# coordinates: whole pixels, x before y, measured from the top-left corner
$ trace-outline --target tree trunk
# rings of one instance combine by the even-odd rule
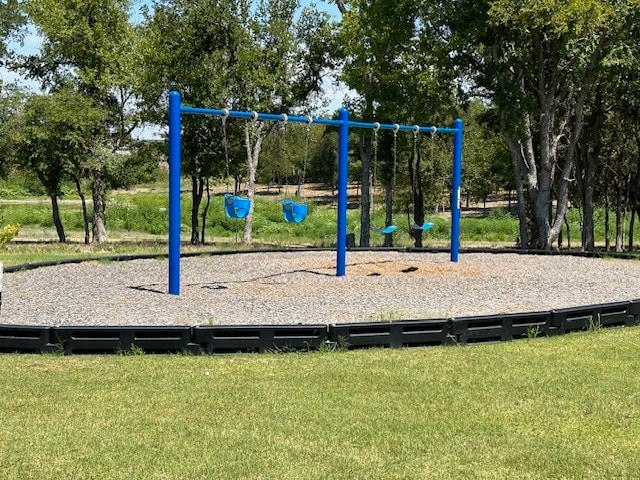
[[[421,158],[419,145],[416,143],[415,147],[409,158],[408,167],[409,177],[412,191],[413,213],[413,222],[418,225],[423,225],[425,220],[424,199],[424,194],[421,175]],[[409,230],[414,240],[414,246],[420,249],[423,245],[423,229],[412,230],[411,226],[411,222],[409,222]],[[414,142],[418,142],[418,138],[414,138]]]
[[[89,224],[90,222],[86,203],[86,199],[82,191],[79,179],[76,175],[72,175],[73,180],[76,187],[77,194],[78,194],[81,200],[81,204],[83,217],[84,237],[84,244],[87,245],[90,243],[90,231]]]
[[[373,177],[371,165],[372,139],[368,134],[363,134],[360,139],[360,147],[359,152],[362,165],[361,177],[362,191],[360,219],[360,236],[359,243],[360,247],[370,247],[371,211],[372,200],[371,197]]]
[[[92,229],[93,236],[92,243],[96,243],[101,244],[107,242],[107,236],[104,219],[105,217],[105,208],[103,183],[101,178],[98,176],[94,178],[92,185],[93,213],[93,231]]]
[[[634,238],[635,216],[636,208],[633,204],[630,210],[630,218],[628,234],[628,250],[631,251],[633,250],[634,242]]]
[[[265,131],[263,122],[259,122],[251,123],[247,122],[245,129],[245,142],[247,154],[247,170],[248,174],[247,183],[247,196],[250,201],[250,208],[245,220],[243,239],[243,244],[251,244],[252,240],[252,225],[254,209],[255,185],[256,176],[262,142],[276,123],[273,123],[270,128]]]
[[[521,142],[516,140],[511,134],[509,129],[510,125],[505,112],[503,111],[500,117],[500,123],[501,131],[511,155],[512,165],[513,165],[516,190],[517,212],[519,223],[519,232],[518,247],[522,249],[527,249],[529,245],[528,214],[528,207],[525,192],[525,177],[526,163],[524,157],[524,150]]]
[[[58,199],[60,182],[60,178],[56,177],[48,178],[43,172],[36,169],[36,174],[49,195],[52,208],[52,221],[55,227],[58,236],[59,242],[64,243],[66,242],[66,237],[60,215],[58,203]]]
[[[52,209],[52,219],[58,236],[59,242],[64,243],[66,242],[66,237],[61,219],[59,210],[57,193],[50,193],[50,198]]]
[[[601,152],[601,136],[603,117],[603,100],[601,88],[597,86],[593,107],[593,118],[589,125],[584,148],[578,153],[577,157],[580,163],[581,172],[575,176],[581,179],[582,203],[583,214],[582,237],[583,251],[595,251],[594,201],[596,174],[599,159]]]
[[[199,224],[199,211],[202,198],[203,197],[204,181],[203,177],[193,174],[191,176],[192,190],[191,194],[192,198],[191,215],[191,244],[196,245],[200,243]]]
[[[616,230],[615,247],[615,251],[619,252],[623,251],[623,232],[624,230],[623,225],[624,221],[623,208],[622,162],[623,153],[619,152],[617,159],[617,174],[615,177],[615,192],[616,196],[615,203]]]
[[[205,234],[206,222],[207,216],[211,201],[211,197],[209,179],[207,176],[206,180],[206,185],[205,189],[206,193],[206,202],[201,216],[202,220],[201,229],[201,244],[204,245],[205,243]]]

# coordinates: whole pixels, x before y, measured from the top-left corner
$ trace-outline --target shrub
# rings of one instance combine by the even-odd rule
[[[4,226],[4,227],[0,233],[0,249],[8,242],[18,234],[21,224],[9,224]]]

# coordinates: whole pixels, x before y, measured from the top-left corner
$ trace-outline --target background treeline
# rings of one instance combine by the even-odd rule
[[[136,140],[134,133],[141,125],[166,125],[167,92],[180,90],[185,104],[303,115],[333,115],[322,92],[327,82],[341,81],[354,92],[345,102],[353,118],[392,123],[449,125],[457,115],[466,120],[462,202],[481,202],[498,192],[507,194],[519,223],[517,241],[520,246],[547,249],[561,243],[571,219],[578,218],[582,248],[592,251],[602,222],[606,248],[633,249],[633,232],[640,210],[639,186],[640,160],[638,65],[640,1],[514,1],[335,0],[339,14],[334,17],[296,0],[162,0],[143,4],[125,0],[86,0],[78,3],[49,0],[11,0],[0,5],[0,58],[4,66],[40,84],[38,94],[4,83],[0,97],[0,175],[5,178],[29,178],[50,198],[52,218],[60,242],[67,240],[58,201],[70,187],[81,201],[85,243],[107,240],[108,191],[159,177],[165,157],[165,144]],[[303,183],[314,182],[335,185],[336,131],[315,127],[185,116],[183,120],[183,171],[190,184],[190,235],[192,244],[204,242],[213,182],[254,198],[256,182],[278,185],[291,195],[304,195]],[[406,216],[421,225],[429,215],[450,208],[451,139],[442,136],[354,130],[351,142],[351,180],[360,183],[359,243],[367,246],[375,207],[384,207],[384,224]],[[21,55],[11,49],[30,29],[37,31],[44,41],[37,53]],[[253,210],[244,223],[243,242],[252,242]],[[414,232],[415,245],[421,245],[420,234]]]

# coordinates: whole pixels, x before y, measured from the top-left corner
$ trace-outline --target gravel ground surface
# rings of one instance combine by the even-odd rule
[[[333,323],[436,318],[545,310],[640,298],[640,261],[508,254],[461,254],[459,263],[450,263],[448,253],[348,252],[347,257],[347,277],[335,278],[335,252],[291,252],[287,253],[259,253],[183,258],[181,270],[182,289],[180,297],[167,294],[167,260],[138,260],[112,263],[86,262],[4,274],[0,323],[39,325],[194,325]]]

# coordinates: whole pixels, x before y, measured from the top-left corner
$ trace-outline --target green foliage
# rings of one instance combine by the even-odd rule
[[[540,327],[538,326],[532,327],[534,326],[529,326],[531,327],[528,327],[526,332],[526,336],[528,339],[532,339],[537,338],[540,334]]]
[[[19,224],[6,224],[0,231],[0,249],[13,238],[17,235],[20,229],[21,225]]]

